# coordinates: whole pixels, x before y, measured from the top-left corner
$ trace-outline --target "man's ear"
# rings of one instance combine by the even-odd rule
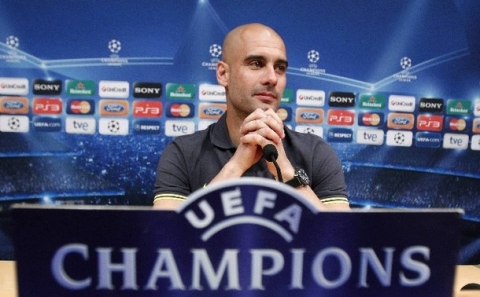
[[[219,84],[225,87],[228,85],[229,73],[229,65],[223,61],[219,61],[217,64],[216,70],[216,74],[217,80]]]

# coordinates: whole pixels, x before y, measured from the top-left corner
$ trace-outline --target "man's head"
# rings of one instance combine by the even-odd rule
[[[223,56],[217,67],[217,81],[226,88],[227,102],[227,109],[243,117],[251,113],[257,108],[277,110],[286,84],[286,70],[288,65],[285,46],[281,37],[272,29],[262,24],[254,23],[240,26],[229,32],[225,38],[222,50]]]

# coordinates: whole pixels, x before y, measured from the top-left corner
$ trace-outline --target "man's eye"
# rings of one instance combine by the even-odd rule
[[[276,71],[280,73],[285,73],[287,68],[285,65],[277,65],[276,67]]]
[[[259,61],[253,61],[249,64],[252,66],[256,68],[262,67],[261,66],[261,62]]]

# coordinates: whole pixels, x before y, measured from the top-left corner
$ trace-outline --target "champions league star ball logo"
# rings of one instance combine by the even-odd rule
[[[212,57],[217,58],[221,56],[222,54],[222,48],[221,46],[217,44],[214,44],[209,47],[209,53],[210,53]]]
[[[307,54],[307,56],[308,60],[312,63],[317,63],[319,60],[320,59],[320,55],[318,51],[314,50],[310,50]]]
[[[410,58],[406,57],[403,57],[400,61],[400,67],[401,65],[402,69],[407,70],[412,66],[412,62]]]
[[[13,36],[8,36],[6,40],[6,44],[9,48],[13,49],[17,49],[19,46],[19,39],[17,37]]]
[[[216,70],[216,66],[219,60],[219,58],[222,54],[222,48],[220,45],[216,44],[212,44],[209,48],[209,53],[211,57],[212,58],[208,61],[203,61],[201,65],[209,70],[214,71]]]
[[[109,49],[112,54],[118,54],[120,52],[121,48],[121,42],[117,40],[113,39],[110,42],[109,40],[108,47]]]
[[[310,50],[309,52],[308,50],[306,57],[310,63],[309,63],[308,67],[301,67],[300,70],[303,73],[307,75],[314,76],[318,76],[327,72],[325,71],[327,70],[318,68],[317,62],[320,60],[320,53],[316,50]]]
[[[114,134],[119,132],[120,128],[120,124],[119,122],[115,120],[111,120],[111,121],[107,123],[109,124],[107,126],[109,131]]]
[[[399,63],[402,69],[403,70],[398,73],[394,74],[393,77],[397,79],[401,82],[409,82],[413,81],[417,79],[417,76],[410,73],[410,71],[409,71],[412,66],[412,61],[409,57],[405,56],[404,57],[400,59],[400,63]]]
[[[17,131],[20,127],[20,120],[17,118],[13,118],[15,117],[8,119],[8,123],[7,123],[9,128],[13,131]]]
[[[393,139],[395,143],[399,144],[400,145],[404,143],[405,141],[405,136],[404,134],[400,132],[395,134]]]

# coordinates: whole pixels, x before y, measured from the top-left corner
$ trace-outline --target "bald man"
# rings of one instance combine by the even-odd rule
[[[285,45],[281,37],[271,28],[261,24],[255,23],[238,26],[229,32],[225,38],[222,49],[223,55],[216,68],[217,83],[225,87],[227,110],[217,122],[206,129],[192,134],[178,137],[164,149],[158,165],[154,193],[154,207],[161,209],[174,209],[196,190],[212,184],[234,178],[246,176],[260,177],[279,180],[274,164],[264,160],[262,148],[268,144],[274,145],[278,152],[277,163],[281,170],[284,182],[292,186],[304,197],[321,210],[330,209],[349,209],[348,201],[342,167],[333,149],[321,138],[315,135],[295,132],[285,127],[276,112],[280,105],[281,98],[286,85],[286,72],[288,63]]]

